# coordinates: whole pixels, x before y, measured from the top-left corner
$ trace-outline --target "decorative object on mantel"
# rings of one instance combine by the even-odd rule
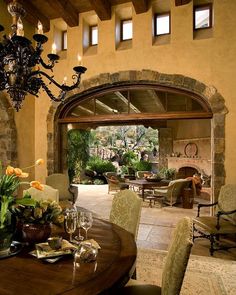
[[[36,201],[27,197],[17,198],[15,194],[17,189],[20,184],[20,178],[24,178],[28,177],[28,173],[22,171],[21,169],[8,166],[4,175],[2,173],[2,167],[0,164],[0,256],[2,255],[4,256],[9,253],[13,237],[16,227],[16,215],[13,209],[18,206],[30,206],[35,207]],[[34,181],[29,184],[39,189],[43,189],[39,182]],[[42,158],[36,161],[35,165],[26,168],[30,168],[36,165],[41,165],[43,162]]]
[[[196,144],[194,143],[189,143],[185,146],[184,151],[185,155],[188,157],[196,157],[198,152],[198,148]]]
[[[21,19],[25,16],[26,12],[22,6],[22,5],[15,0],[8,4],[8,12],[12,15],[13,23],[11,27],[12,31],[11,36],[3,35],[0,45],[0,90],[6,90],[10,96],[13,106],[17,111],[21,108],[23,100],[28,93],[38,97],[39,89],[42,88],[54,102],[63,102],[68,91],[75,89],[79,86],[81,74],[85,73],[87,69],[82,66],[77,66],[73,68],[75,72],[72,77],[75,82],[70,86],[66,85],[66,77],[61,85],[52,78],[54,77],[49,75],[40,69],[39,65],[45,69],[52,70],[54,66],[58,61],[59,57],[56,53],[56,48],[54,43],[52,47],[52,52],[47,55],[48,59],[48,63],[44,62],[41,56],[43,49],[43,44],[47,42],[48,38],[43,33],[43,26],[39,21],[38,26],[38,33],[33,35],[33,38],[36,43],[36,47],[34,48],[31,41],[24,36],[23,24]],[[48,79],[49,84],[52,83],[60,89],[59,95],[56,97],[51,91],[42,78]],[[4,32],[4,27],[0,24],[0,32]],[[81,63],[81,57],[78,56],[79,63]]]

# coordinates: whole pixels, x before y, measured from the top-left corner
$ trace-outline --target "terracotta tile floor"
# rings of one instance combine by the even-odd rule
[[[170,241],[172,232],[178,220],[185,216],[195,217],[197,212],[197,205],[195,204],[193,209],[184,209],[180,207],[168,207],[168,206],[160,208],[158,204],[150,208],[148,202],[144,202],[142,208],[141,217],[137,241],[138,247],[166,250]],[[78,185],[79,189],[79,196],[76,204],[92,211],[102,217],[108,220],[112,201],[112,194],[108,194],[108,189],[107,185]],[[209,256],[209,241],[205,239],[197,239],[194,244],[191,253],[198,255]],[[236,260],[236,249],[230,249],[232,250],[225,251],[221,250],[214,253],[214,257],[223,258],[225,259]],[[207,202],[207,201],[198,199],[197,202]],[[207,214],[209,209],[204,209],[204,213]]]

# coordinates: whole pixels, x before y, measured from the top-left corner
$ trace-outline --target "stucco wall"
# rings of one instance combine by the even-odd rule
[[[153,45],[152,24],[153,11],[151,7],[147,13],[136,15],[134,9],[132,8],[133,25],[134,31],[132,43],[132,49],[122,50],[116,50],[115,41],[115,13],[117,9],[121,10],[126,7],[131,7],[131,3],[113,7],[112,19],[102,22],[98,20],[99,32],[99,43],[97,53],[93,55],[86,54],[82,55],[82,46],[83,18],[93,17],[93,13],[85,13],[80,15],[80,26],[73,28],[68,28],[68,45],[67,58],[63,59],[56,65],[55,76],[58,81],[62,81],[64,76],[68,76],[68,84],[71,80],[72,67],[77,64],[77,53],[83,56],[82,62],[88,69],[82,79],[88,79],[101,73],[131,70],[151,69],[160,72],[174,74],[180,74],[194,78],[206,84],[215,86],[224,98],[229,112],[226,117],[226,152],[225,156],[226,178],[227,183],[235,183],[236,175],[236,154],[234,150],[236,142],[236,134],[234,126],[236,111],[235,97],[236,89],[235,83],[236,69],[236,35],[235,31],[236,25],[235,13],[236,9],[236,1],[228,0],[214,1],[214,25],[212,38],[197,40],[193,40],[192,21],[192,3],[183,6],[175,7],[174,0],[171,0],[171,14],[172,22],[170,43],[165,45]],[[19,142],[24,142],[23,138],[29,138],[29,133],[35,134],[34,150],[30,147],[29,153],[24,153],[24,147],[18,145],[21,162],[28,161],[30,155],[35,152],[34,158],[40,157],[47,158],[47,127],[46,118],[51,104],[48,98],[43,92],[35,102],[35,130],[28,131],[34,126],[32,115],[32,105],[27,109],[27,100],[25,104],[25,111],[17,114],[16,120],[18,128]],[[52,21],[51,30],[48,34],[49,41],[44,47],[46,53],[50,52],[53,36],[53,26],[58,21]],[[36,178],[43,180],[47,172],[46,167],[36,171]],[[25,120],[25,116],[29,116],[32,124],[28,123],[28,128],[20,128],[20,120]],[[155,10],[159,7],[155,5]],[[153,1],[158,3],[162,1]]]

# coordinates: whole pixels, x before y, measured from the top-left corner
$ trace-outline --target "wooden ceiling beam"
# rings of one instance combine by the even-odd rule
[[[147,12],[148,8],[148,0],[132,0],[132,2],[136,12],[136,14],[140,14],[146,12]]]
[[[111,5],[109,1],[107,0],[89,0],[90,3],[92,7],[95,11],[98,16],[100,20],[110,20],[111,18]]]
[[[52,1],[48,1],[51,7],[57,11],[65,22],[66,22],[68,26],[73,27],[78,26],[79,24],[79,14],[74,6],[69,1],[65,0],[54,0]]]
[[[21,3],[26,12],[26,14],[25,18],[28,22],[36,27],[37,27],[39,19],[42,24],[43,24],[43,28],[44,32],[48,32],[50,29],[50,20],[37,9],[30,1],[22,0],[18,2]],[[9,0],[4,0],[6,4],[8,4],[13,1]]]
[[[193,0],[175,0],[175,6],[179,6],[187,4],[191,2]]]

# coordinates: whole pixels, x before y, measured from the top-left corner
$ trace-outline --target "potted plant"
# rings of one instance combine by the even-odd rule
[[[27,198],[20,198],[22,199],[17,198],[16,191],[20,183],[20,178],[24,178],[28,177],[28,173],[23,172],[21,169],[10,166],[7,167],[5,174],[2,174],[2,167],[0,163],[0,255],[6,255],[9,251],[10,247],[16,227],[16,216],[14,212],[14,207],[20,205],[26,205],[35,206],[36,202],[35,200]],[[33,186],[40,187],[40,182],[31,182],[30,185]],[[36,161],[35,165],[39,165],[43,163],[42,158]],[[26,168],[33,167],[31,166]]]

